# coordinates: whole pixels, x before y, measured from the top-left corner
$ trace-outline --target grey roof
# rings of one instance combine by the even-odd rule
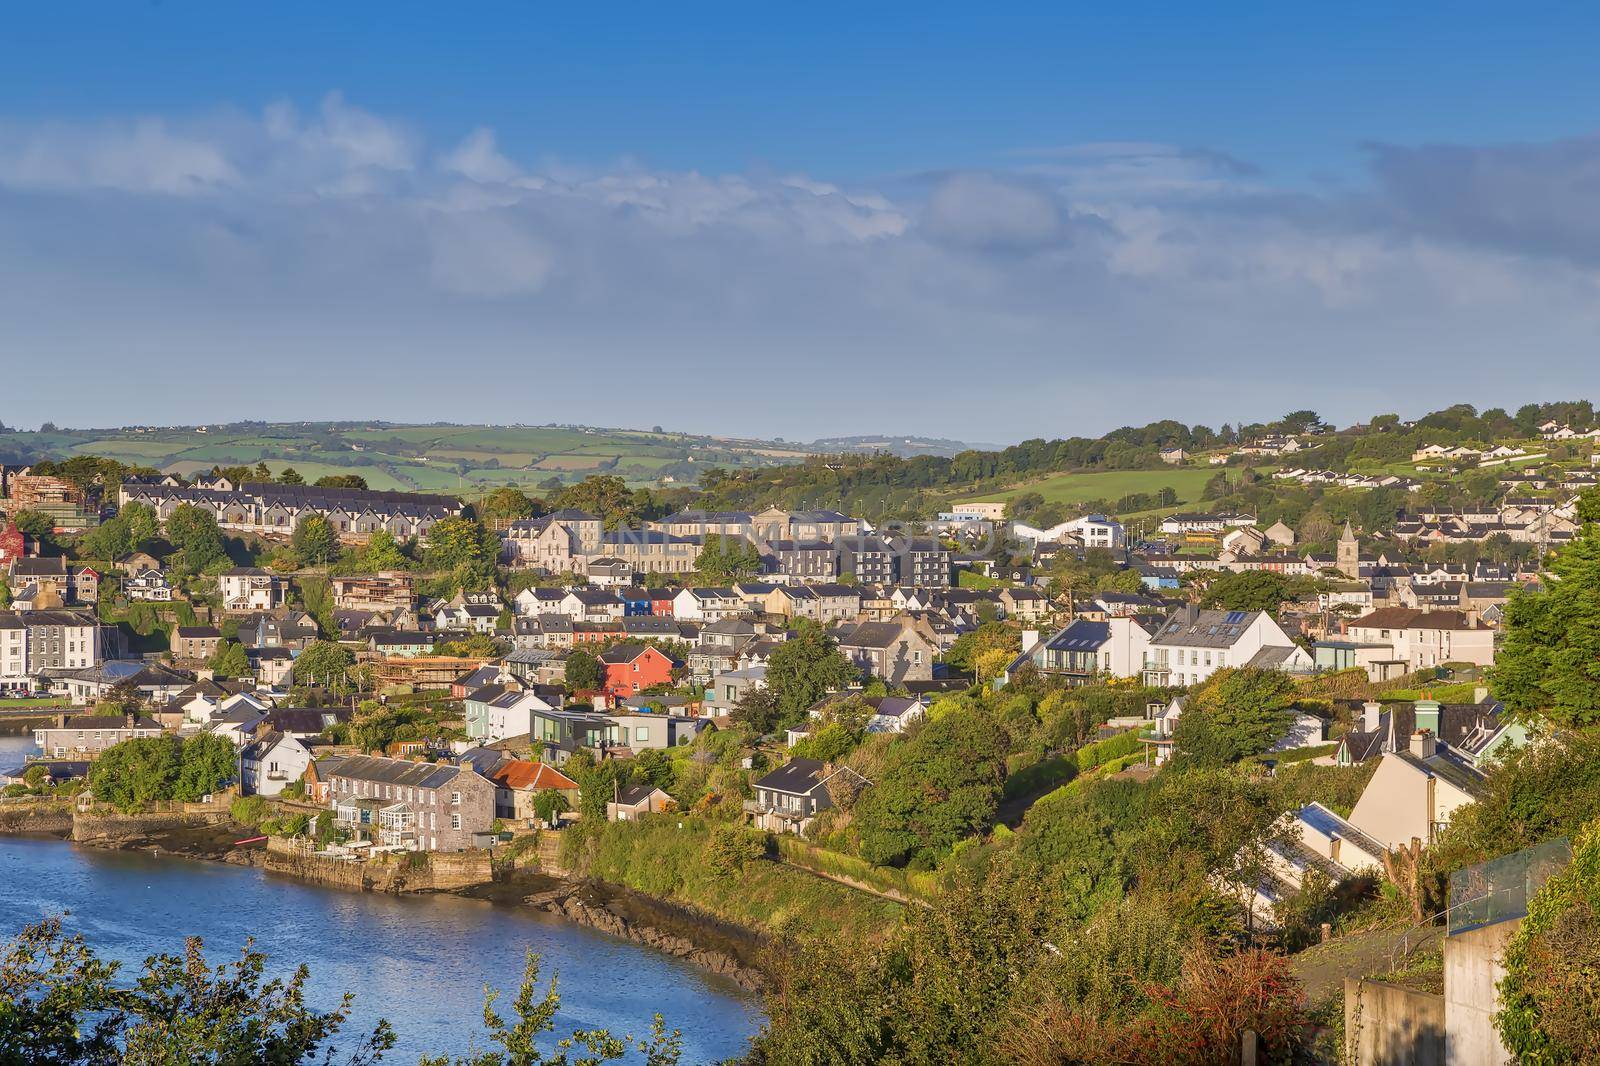
[[[459,766],[415,762],[376,756],[350,756],[333,773],[339,777],[385,784],[437,789],[455,780],[461,771]]]
[[[1262,612],[1254,611],[1231,611],[1185,608],[1177,611],[1166,620],[1150,641],[1154,644],[1225,648],[1234,645]]]
[[[1481,795],[1487,776],[1466,762],[1444,750],[1440,750],[1431,756],[1421,759],[1406,749],[1393,754],[1411,765],[1445,781],[1474,797]]]
[[[770,772],[754,782],[755,787],[798,795],[808,794],[816,788],[825,774],[825,763],[819,760],[800,758],[794,758],[784,765]]]
[[[899,625],[887,622],[863,622],[840,630],[836,634],[836,640],[840,646],[886,648],[891,646],[901,639],[903,630]]]
[[[1058,651],[1096,651],[1110,638],[1110,625],[1106,622],[1092,621],[1085,619],[1077,619],[1046,641],[1043,647]]]

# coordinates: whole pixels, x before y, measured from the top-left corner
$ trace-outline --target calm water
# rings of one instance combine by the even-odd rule
[[[64,914],[68,929],[82,933],[101,953],[135,967],[149,953],[181,953],[185,935],[203,936],[213,964],[230,959],[249,935],[269,957],[269,970],[286,975],[302,961],[310,967],[313,1005],[326,1009],[347,989],[357,994],[348,1034],[367,1030],[384,1016],[397,1030],[399,1045],[385,1061],[413,1064],[420,1054],[464,1051],[469,1038],[481,1035],[482,988],[486,982],[504,990],[503,1008],[514,993],[527,948],[542,954],[544,976],[559,972],[562,1009],[557,1036],[581,1026],[644,1033],[657,1010],[684,1033],[686,1063],[711,1062],[738,1055],[760,1022],[758,1000],[733,985],[662,954],[539,913],[442,896],[398,897],[325,890],[234,866],[73,847],[60,841],[0,837],[0,939],[43,915]],[[18,738],[0,737],[0,765],[17,762],[26,745]]]

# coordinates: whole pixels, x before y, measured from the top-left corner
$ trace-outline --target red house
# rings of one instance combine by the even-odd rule
[[[614,698],[623,699],[657,685],[667,684],[672,681],[673,671],[682,665],[677,659],[653,646],[640,644],[618,644],[601,653],[599,659],[605,671],[605,691]]]
[[[24,557],[26,550],[26,538],[14,522],[8,522],[4,529],[0,531],[0,564],[8,564],[16,559]]]
[[[674,617],[674,599],[679,590],[674,588],[657,588],[649,591],[650,601],[650,613],[654,616]]]

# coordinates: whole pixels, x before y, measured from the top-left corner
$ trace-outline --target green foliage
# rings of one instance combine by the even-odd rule
[[[1233,611],[1264,611],[1275,614],[1286,601],[1304,598],[1314,590],[1315,582],[1310,579],[1291,577],[1265,570],[1245,570],[1222,574],[1208,584],[1201,602],[1204,607]]]
[[[391,571],[404,571],[412,565],[412,561],[404,552],[391,533],[386,530],[377,530],[372,533],[367,542],[355,556],[356,570],[368,572]]]
[[[327,518],[318,514],[309,514],[298,520],[291,538],[291,545],[302,566],[321,566],[332,562],[340,553],[340,544],[337,532]]]
[[[577,509],[599,517],[608,530],[631,525],[640,518],[638,500],[622,478],[614,475],[594,475],[562,490],[556,500],[558,507]]]
[[[174,569],[186,574],[198,574],[226,561],[227,557],[223,537],[212,512],[191,504],[179,504],[168,517],[165,524],[166,538],[177,550],[177,554],[171,561]]]
[[[1578,537],[1558,553],[1550,568],[1559,580],[1548,582],[1539,592],[1515,591],[1506,607],[1503,642],[1490,673],[1492,692],[1512,711],[1525,720],[1544,719],[1558,726],[1573,727],[1600,723],[1600,526],[1588,521]]]
[[[1574,841],[1572,864],[1545,883],[1529,902],[1528,914],[1504,950],[1505,976],[1499,985],[1501,1009],[1494,1020],[1503,1042],[1516,1061],[1536,1066],[1600,1061],[1600,912],[1600,820],[1587,826]]]
[[[218,678],[227,679],[244,677],[250,675],[250,666],[247,653],[243,645],[235,641],[223,641],[218,644],[216,650],[207,664]]]
[[[1249,668],[1226,668],[1216,671],[1190,694],[1173,734],[1178,754],[1203,766],[1222,766],[1264,751],[1284,735],[1290,718],[1287,709],[1294,696],[1295,682],[1282,672]]]
[[[713,871],[724,876],[733,876],[742,872],[748,864],[763,858],[767,850],[765,835],[731,823],[717,823],[711,827],[705,846],[706,862]]]
[[[907,739],[890,747],[881,776],[863,792],[855,807],[862,857],[876,863],[896,866],[919,854],[940,856],[961,839],[988,826],[995,816],[1005,775],[1005,733],[987,712],[976,709],[957,711],[925,724]]]
[[[296,683],[322,685],[336,692],[349,692],[355,687],[348,671],[355,661],[353,653],[334,641],[319,640],[306,647],[294,660],[293,671]]]
[[[118,560],[154,539],[160,530],[154,511],[149,506],[135,501],[122,508],[117,515],[86,533],[80,544],[80,554],[87,558],[111,560]]]
[[[336,1009],[321,1014],[306,1007],[308,972],[303,965],[287,980],[265,978],[266,957],[248,946],[233,964],[211,969],[199,938],[189,938],[185,956],[162,954],[146,958],[136,982],[118,985],[119,964],[102,960],[79,935],[65,935],[57,918],[28,926],[0,955],[0,1064],[49,1063],[55,1066],[92,1066],[115,1061],[140,1066],[174,1063],[294,1063],[332,1055],[331,1043],[348,1018],[352,997],[347,994]],[[354,1061],[374,1061],[395,1044],[392,1029],[383,1021],[353,1045]]]
[[[54,519],[45,513],[29,509],[20,509],[9,517],[22,533],[44,541],[50,540],[54,532]]]
[[[208,795],[219,792],[237,777],[236,752],[232,743],[224,737],[208,734],[199,734],[183,740],[180,755],[178,776],[172,791],[172,799],[185,802],[198,802]]]
[[[90,767],[88,778],[90,788],[97,800],[108,803],[124,811],[135,810],[153,803],[168,801],[173,798],[181,767],[181,742],[172,735],[131,739],[109,747]]]
[[[480,522],[464,517],[449,517],[435,524],[429,532],[423,561],[431,570],[451,572],[455,586],[469,591],[486,587],[493,583],[495,564],[500,551],[500,540]]]
[[[230,805],[230,817],[239,824],[258,828],[272,816],[272,807],[268,800],[258,795],[237,797]]]
[[[543,789],[534,796],[534,811],[540,823],[551,824],[559,815],[568,811],[570,806],[564,793],[551,789]]]
[[[696,559],[696,569],[704,579],[716,584],[727,584],[748,578],[759,573],[761,568],[761,557],[754,544],[742,536],[712,534],[705,537],[703,545]]]
[[[600,690],[604,683],[604,669],[598,659],[593,655],[581,649],[574,649],[569,654],[565,663],[564,674],[565,685],[569,692]]]
[[[586,821],[562,831],[562,860],[577,875],[621,885],[670,901],[690,905],[713,916],[771,934],[834,938],[835,943],[859,940],[893,926],[902,912],[901,906],[776,862],[749,862],[738,876],[726,876],[711,868],[707,852],[713,821],[687,815],[682,818],[612,823]]]
[[[813,624],[802,624],[794,638],[778,645],[769,658],[765,684],[776,700],[779,725],[791,725],[803,720],[806,710],[829,692],[845,687],[858,678],[859,670],[838,649],[837,645],[820,627]]]

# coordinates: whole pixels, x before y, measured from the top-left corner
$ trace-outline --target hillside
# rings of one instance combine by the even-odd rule
[[[360,474],[373,489],[458,492],[507,484],[527,486],[574,482],[598,472],[620,476],[633,485],[689,484],[708,466],[736,469],[792,462],[811,454],[805,447],[776,442],[651,431],[566,426],[411,425],[376,423],[257,423],[167,428],[134,427],[104,430],[53,430],[0,436],[0,461],[15,462],[93,454],[189,476],[218,465],[265,463],[276,474],[290,465],[310,481],[327,475]]]

